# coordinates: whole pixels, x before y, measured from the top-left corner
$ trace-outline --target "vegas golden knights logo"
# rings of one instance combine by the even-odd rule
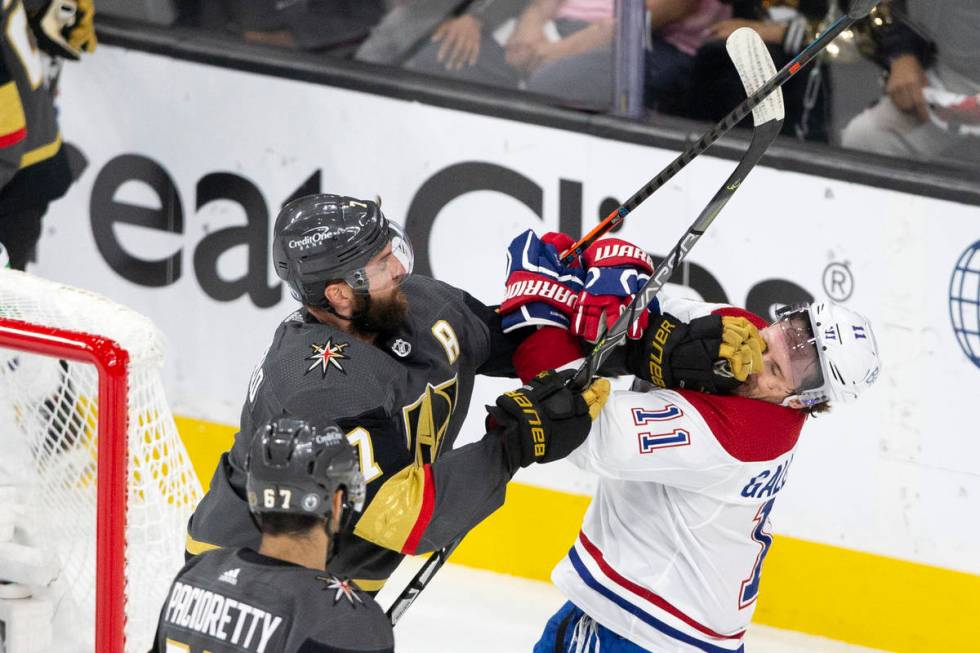
[[[456,406],[458,395],[458,379],[455,374],[451,379],[435,386],[427,384],[426,389],[415,402],[402,408],[407,444],[411,451],[414,447],[416,464],[431,464],[438,456],[443,439]]]

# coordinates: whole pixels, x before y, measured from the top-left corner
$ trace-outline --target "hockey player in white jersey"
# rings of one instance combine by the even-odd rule
[[[612,394],[587,440],[568,459],[601,478],[575,544],[554,570],[551,578],[569,600],[550,620],[533,652],[620,653],[701,651],[719,653],[743,650],[742,639],[758,598],[763,563],[772,541],[766,519],[789,474],[799,436],[808,414],[858,397],[879,375],[878,351],[869,322],[859,314],[830,302],[784,308],[771,326],[751,315],[766,344],[762,370],[754,370],[731,394],[717,395],[682,389],[663,389],[641,382],[650,391],[625,391]],[[661,316],[652,315],[645,337],[650,344],[669,342],[672,330],[699,317],[742,309],[661,298]],[[646,347],[646,354],[654,362],[658,347]]]

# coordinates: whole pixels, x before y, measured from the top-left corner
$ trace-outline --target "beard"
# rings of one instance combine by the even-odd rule
[[[355,295],[354,309],[351,319],[351,325],[357,332],[377,336],[383,336],[394,333],[404,322],[408,314],[408,303],[407,298],[400,288],[395,288],[385,297],[373,297],[369,295]]]

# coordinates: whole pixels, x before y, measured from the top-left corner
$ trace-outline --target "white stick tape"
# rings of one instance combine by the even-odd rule
[[[748,27],[742,27],[731,34],[726,43],[727,50],[740,76],[747,95],[750,96],[776,75],[775,65],[764,42],[757,32]],[[778,88],[753,110],[754,125],[758,126],[772,120],[782,120],[785,114],[782,91]]]

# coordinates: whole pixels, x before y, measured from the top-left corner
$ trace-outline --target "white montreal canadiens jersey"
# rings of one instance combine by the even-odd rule
[[[651,651],[739,651],[758,596],[763,561],[772,541],[766,520],[776,497],[785,484],[804,417],[800,412],[760,401],[688,391],[657,390],[649,392],[616,392],[611,396],[587,441],[568,458],[577,465],[600,475],[599,485],[575,544],[553,572],[552,580],[574,604],[610,630]]]

